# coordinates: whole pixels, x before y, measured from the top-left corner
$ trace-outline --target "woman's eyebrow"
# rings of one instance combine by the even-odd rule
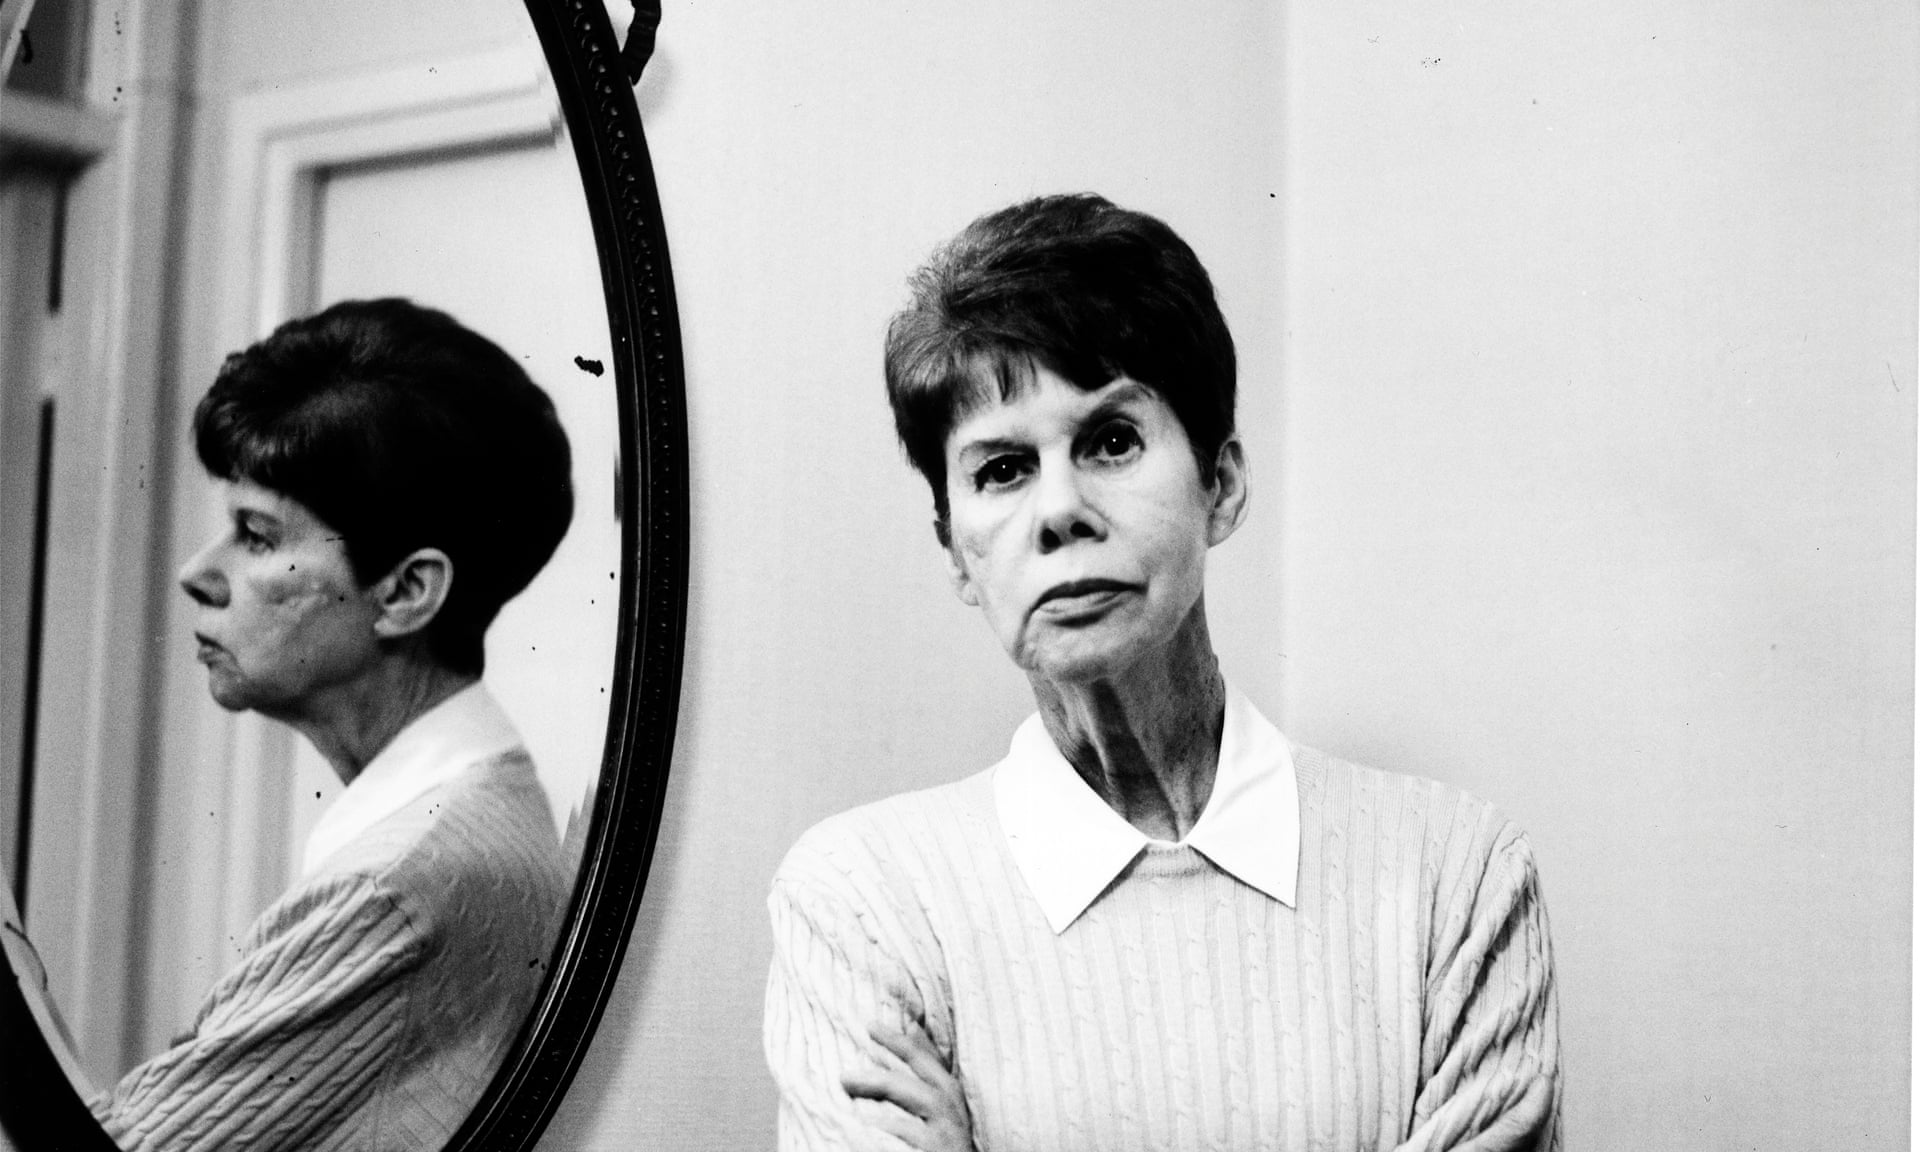
[[[963,462],[970,459],[1004,452],[1024,450],[1027,446],[1025,442],[1012,437],[984,437],[966,442],[957,449],[956,456]]]
[[[282,527],[282,521],[271,512],[253,507],[241,507],[233,510],[233,521],[251,527]]]
[[[1080,422],[1084,425],[1092,424],[1125,413],[1130,405],[1141,402],[1152,394],[1146,385],[1133,381],[1128,382],[1104,396],[1082,417]]]

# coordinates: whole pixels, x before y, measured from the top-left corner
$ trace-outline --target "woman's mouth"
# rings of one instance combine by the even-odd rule
[[[197,632],[193,635],[197,643],[196,659],[203,663],[207,662],[214,656],[223,650],[220,645],[203,634]]]
[[[1093,578],[1064,582],[1047,589],[1036,602],[1034,614],[1057,620],[1071,618],[1100,612],[1111,606],[1114,601],[1132,590],[1132,585],[1109,579]]]

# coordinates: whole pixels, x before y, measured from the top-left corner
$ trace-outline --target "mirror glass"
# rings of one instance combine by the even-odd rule
[[[555,555],[487,631],[484,682],[530,754],[566,874],[550,917],[557,926],[578,870],[606,746],[621,592],[620,423],[600,266],[572,142],[532,22],[516,0],[437,0],[409,3],[208,0],[202,4],[37,0],[0,102],[0,872],[9,893],[7,948],[82,1095],[109,1094],[125,1075],[193,1035],[210,991],[246,956],[255,920],[303,882],[307,838],[344,789],[331,764],[288,727],[213,702],[180,566],[209,540],[233,531],[226,499],[201,468],[188,440],[191,412],[226,357],[286,321],[344,300],[399,296],[447,313],[504,348],[551,399],[571,446],[574,516]]]

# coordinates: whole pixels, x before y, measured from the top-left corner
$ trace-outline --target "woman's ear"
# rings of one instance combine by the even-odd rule
[[[454,575],[451,559],[440,549],[423,547],[403,557],[379,582],[375,598],[379,613],[374,622],[375,634],[384,639],[394,639],[421,633],[431,622],[447,601]]]
[[[1237,435],[1231,435],[1223,442],[1217,454],[1212,477],[1213,482],[1210,494],[1212,501],[1208,521],[1208,546],[1219,544],[1231,536],[1245,517],[1250,496],[1250,474],[1243,446]]]

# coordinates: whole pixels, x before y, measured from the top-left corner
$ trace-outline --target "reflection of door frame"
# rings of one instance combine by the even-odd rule
[[[249,247],[228,245],[222,270],[222,298],[236,303],[251,295],[252,309],[226,308],[221,318],[223,346],[236,347],[267,334],[275,324],[305,307],[314,190],[327,169],[448,150],[555,141],[562,128],[561,112],[538,49],[531,45],[488,52],[433,66],[434,88],[423,93],[418,66],[296,88],[258,93],[235,101],[229,133],[224,187],[227,219],[257,221],[256,243]]]
[[[220,186],[220,217],[236,226],[216,257],[213,312],[203,322],[210,354],[243,347],[310,305],[316,190],[330,168],[459,150],[553,143],[564,129],[561,112],[538,47],[529,42],[433,65],[430,85],[421,83],[421,65],[249,94],[231,103]],[[205,697],[204,674],[191,667],[172,667],[167,700],[188,730],[163,778],[190,782],[200,808],[223,813],[212,836],[189,838],[191,885],[184,893],[185,949],[172,948],[143,974],[146,1041],[165,1036],[226,966],[251,920],[283,889],[290,875],[289,832],[295,747],[291,731],[250,714],[234,717],[214,710]],[[175,488],[183,497],[174,535],[176,555],[184,555],[220,528],[220,509],[204,498],[197,462],[183,458],[175,471]],[[170,636],[190,633],[188,605],[169,601],[164,626]],[[180,392],[180,427],[198,396],[199,387]]]
[[[163,494],[156,479],[164,450],[155,437],[164,385],[166,286],[176,252],[169,227],[186,99],[175,83],[187,31],[177,6],[122,0],[113,18],[89,23],[85,85],[72,101],[56,103],[15,93],[7,98],[4,116],[33,143],[85,161],[67,186],[63,307],[48,322],[42,347],[42,376],[61,401],[51,463],[44,629],[46,659],[41,668],[30,875],[24,910],[34,942],[82,1054],[97,1068],[120,1054],[137,881],[127,846],[139,839],[138,782],[150,762],[152,553]],[[84,430],[84,452],[70,430]]]

